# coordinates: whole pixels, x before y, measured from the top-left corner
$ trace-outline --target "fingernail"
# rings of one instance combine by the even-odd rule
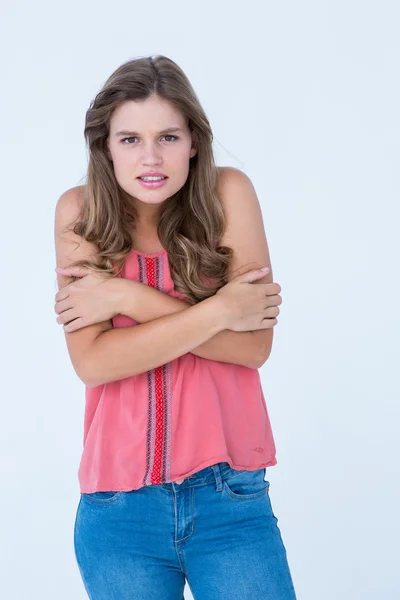
[[[269,270],[269,268],[267,267],[262,267],[264,268],[259,269],[264,272],[268,272]]]

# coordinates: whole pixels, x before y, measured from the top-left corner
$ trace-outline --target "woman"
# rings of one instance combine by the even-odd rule
[[[270,502],[266,468],[276,464],[275,445],[257,369],[268,359],[281,300],[279,284],[274,284],[259,202],[249,178],[238,169],[215,167],[210,124],[187,77],[175,62],[162,55],[129,61],[112,73],[86,113],[85,136],[89,150],[87,184],[69,189],[58,199],[55,216],[55,242],[59,291],[56,296],[57,321],[64,326],[69,354],[75,371],[86,386],[83,453],[79,469],[80,499],[75,522],[74,544],[79,570],[90,599],[182,599],[186,580],[196,600],[293,599],[295,595],[284,546]]]

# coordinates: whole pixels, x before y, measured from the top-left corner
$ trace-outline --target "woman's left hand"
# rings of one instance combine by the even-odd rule
[[[97,273],[85,267],[70,267],[64,268],[56,267],[56,272],[67,277],[72,276],[81,278],[60,289],[55,296],[55,311],[58,315],[57,322],[64,325],[64,331],[71,332],[90,325],[108,320],[119,313],[119,301],[118,284],[122,282],[120,278],[112,277],[108,274]]]

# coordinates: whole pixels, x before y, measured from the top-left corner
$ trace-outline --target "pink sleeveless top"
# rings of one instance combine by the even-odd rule
[[[146,486],[179,480],[217,462],[228,462],[232,469],[254,470],[275,465],[277,461],[274,441],[258,370],[239,365],[204,359],[189,352],[174,360],[144,373],[90,388],[86,387],[83,442],[83,450],[78,473],[81,493],[91,493],[97,491],[130,491]],[[126,258],[124,268],[119,276],[144,283],[172,296],[187,301],[186,297],[176,291],[170,274],[167,251],[150,254],[132,250]],[[138,323],[125,315],[117,315],[112,319],[114,327],[128,327]]]

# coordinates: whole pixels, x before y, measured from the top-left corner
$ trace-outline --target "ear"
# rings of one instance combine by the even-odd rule
[[[198,150],[198,140],[196,132],[192,131],[191,133],[192,137],[192,144],[190,152],[190,158],[194,157],[197,154]]]

